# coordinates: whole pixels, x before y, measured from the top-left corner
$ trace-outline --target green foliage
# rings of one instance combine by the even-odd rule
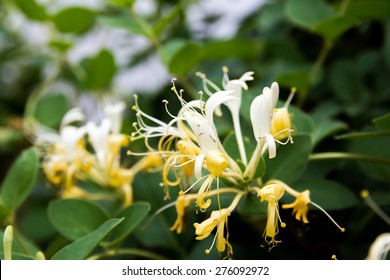
[[[15,210],[25,201],[31,192],[34,186],[37,175],[38,167],[38,158],[36,152],[34,148],[31,148],[22,152],[22,153],[13,164],[10,169],[2,184],[1,191],[1,195],[4,206],[10,209]]]
[[[29,19],[39,21],[44,21],[48,19],[48,16],[46,10],[34,0],[15,0],[15,3],[18,7]]]
[[[79,7],[71,7],[62,10],[55,14],[52,18],[53,23],[60,32],[67,33],[80,33],[84,32],[89,29],[92,25],[94,21],[94,12],[88,9],[83,8]]]
[[[51,223],[62,235],[71,240],[76,240],[96,230],[108,217],[99,207],[90,202],[84,200],[68,199],[63,200],[59,200],[51,202],[48,207],[48,216]]]
[[[55,254],[52,258],[52,260],[81,260],[86,258],[93,250],[104,238],[110,231],[123,221],[123,217],[122,219],[110,219],[105,222],[94,231],[87,235],[77,240],[63,248]]]
[[[106,88],[110,84],[113,77],[116,71],[116,67],[115,62],[113,55],[110,51],[103,49],[95,56],[91,58],[85,62],[85,73],[84,82],[85,86],[89,89],[97,90],[99,89]]]

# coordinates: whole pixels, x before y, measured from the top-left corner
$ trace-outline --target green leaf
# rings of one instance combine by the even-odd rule
[[[315,125],[315,129],[313,137],[313,142],[315,146],[317,144],[327,137],[335,134],[347,128],[346,124],[342,122],[333,120],[323,120]]]
[[[115,228],[110,236],[109,244],[113,244],[123,239],[129,235],[140,223],[146,216],[150,209],[150,204],[146,202],[136,202],[131,205],[127,207],[115,216],[119,218],[124,218],[124,220],[119,226]]]
[[[89,29],[93,25],[94,21],[94,16],[95,16],[94,12],[88,9],[80,7],[70,7],[59,11],[59,12],[52,17],[52,20],[57,29],[61,32],[66,33],[81,33]]]
[[[380,117],[374,119],[373,122],[378,128],[385,130],[390,130],[390,113],[388,113]]]
[[[96,230],[103,222],[107,220],[107,215],[96,205],[86,200],[70,199],[66,199],[62,200],[57,200],[50,203],[48,207],[48,217],[53,226],[64,236],[71,240],[76,240]]]
[[[170,49],[175,48],[172,54],[168,59],[167,65],[170,72],[179,76],[183,76],[190,70],[194,68],[199,61],[201,54],[202,49],[200,45],[196,43],[190,42],[174,42],[169,44],[171,45],[164,47]]]
[[[307,91],[311,85],[311,81],[310,80],[307,72],[301,71],[296,71],[292,72],[285,72],[281,74],[275,79],[281,86],[289,88],[295,87],[299,91]]]
[[[346,14],[352,15],[358,17],[365,19],[387,19],[390,15],[390,1],[386,0],[356,0],[350,2],[346,10]]]
[[[3,201],[3,203],[6,207],[14,210],[20,206],[31,192],[35,183],[38,167],[38,157],[34,149],[35,148],[29,148],[22,153],[16,160],[12,165],[7,174],[3,182],[1,190],[1,194]]]
[[[307,114],[298,108],[290,105],[288,108],[288,110],[292,119],[292,124],[294,131],[295,134],[303,134],[308,133],[306,134],[311,134],[313,133],[315,129],[315,125],[313,120],[310,115]]]
[[[38,122],[48,127],[55,128],[59,127],[63,116],[70,108],[69,99],[63,94],[46,94],[37,102],[35,110],[35,117]]]
[[[133,5],[135,1],[136,0],[109,0],[109,2],[120,7],[127,8],[131,8]]]
[[[328,39],[333,40],[340,36],[341,35],[346,31],[356,25],[359,21],[356,17],[348,15],[339,15],[330,18],[326,18],[326,19],[319,22],[314,26],[312,30],[317,33]]]
[[[237,58],[252,58],[262,52],[264,45],[262,42],[252,40],[234,39],[229,40],[224,40],[212,41],[203,45],[201,58],[202,60],[219,59],[224,59],[236,57]]]
[[[327,210],[339,210],[356,206],[359,202],[359,200],[355,193],[353,192],[345,186],[337,182],[319,178],[309,178],[303,179],[294,184],[294,188],[298,191],[310,190],[310,197],[312,201],[319,205],[323,208]],[[312,211],[313,210],[318,208],[311,207]]]
[[[120,16],[99,16],[97,20],[100,24],[110,27],[124,29],[131,32],[136,34],[145,35],[145,32],[143,28],[140,24],[134,17],[126,15],[126,16],[122,15]]]
[[[85,70],[86,74],[84,82],[86,87],[90,89],[96,90],[101,89],[106,87],[110,84],[113,77],[116,71],[116,67],[115,60],[113,54],[109,50],[103,49],[96,56],[91,59],[86,63]]]
[[[376,157],[380,160],[380,159],[387,160],[390,158],[390,150],[388,146],[390,142],[390,135],[386,136],[366,138],[362,138],[354,140],[352,144],[352,150],[353,152],[369,156]],[[378,163],[372,162],[367,162],[359,161],[359,165],[364,173],[368,176],[375,179],[390,183],[390,166],[382,163],[378,161]]]
[[[16,4],[19,8],[29,19],[39,21],[43,21],[47,20],[48,16],[46,11],[43,6],[39,5],[35,0],[15,0]]]
[[[267,202],[260,202],[260,197],[256,196],[258,195],[249,194],[248,195],[242,198],[239,203],[237,207],[237,211],[242,215],[248,216],[253,215],[262,215],[266,216],[268,211],[268,206]]]
[[[331,6],[325,1],[321,0],[289,0],[286,5],[285,10],[287,18],[293,23],[297,25],[307,29],[312,30],[316,24],[328,18],[335,16],[335,12]]]
[[[294,136],[294,143],[285,145],[284,146],[280,145],[277,149],[276,157],[270,160],[266,154],[265,158],[266,170],[264,178],[264,182],[271,179],[279,179],[287,184],[291,184],[298,180],[300,176],[304,171],[308,162],[308,158],[312,148],[312,140],[310,135],[303,134]]]
[[[81,260],[86,258],[106,235],[114,228],[124,220],[122,219],[110,219],[102,224],[100,227],[83,238],[79,239],[63,248],[55,254],[52,258],[52,260]]]

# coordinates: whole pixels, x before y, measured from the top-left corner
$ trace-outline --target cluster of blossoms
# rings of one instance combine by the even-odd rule
[[[264,238],[271,248],[279,242],[276,238],[279,228],[287,225],[281,221],[279,213],[279,201],[286,192],[297,199],[292,203],[282,205],[282,208],[291,208],[297,220],[308,223],[307,215],[309,204],[320,207],[310,200],[309,189],[299,193],[280,180],[273,179],[263,183],[260,178],[256,178],[256,170],[263,156],[267,156],[271,159],[277,156],[277,145],[293,144],[291,119],[288,109],[290,97],[283,108],[276,108],[280,89],[275,81],[270,87],[265,87],[260,95],[255,97],[250,107],[250,117],[256,146],[252,153],[248,153],[249,148],[245,144],[240,123],[240,112],[242,92],[248,89],[247,82],[253,80],[253,72],[247,72],[238,79],[230,80],[227,68],[223,68],[222,89],[211,81],[202,73],[196,73],[203,81],[203,89],[198,100],[184,101],[183,90],[177,90],[174,78],[172,82],[172,90],[182,105],[177,114],[172,114],[168,109],[168,101],[164,101],[166,110],[172,120],[168,122],[164,122],[145,113],[140,107],[136,95],[134,108],[138,120],[134,125],[135,131],[131,136],[131,140],[144,139],[149,152],[138,155],[160,155],[164,162],[162,173],[162,185],[165,189],[166,199],[170,199],[170,188],[179,187],[178,196],[174,204],[177,211],[177,218],[171,229],[181,234],[186,210],[192,201],[198,210],[204,212],[209,210],[213,199],[217,200],[218,209],[211,211],[210,217],[202,222],[194,224],[197,241],[205,239],[215,230],[215,238],[206,253],[210,252],[214,244],[219,252],[231,256],[234,250],[228,240],[227,219],[236,208],[242,198],[248,195],[257,195],[261,202],[268,202],[268,212]],[[213,118],[222,116],[222,104],[230,111],[240,159],[233,158],[221,141]],[[233,194],[233,198],[229,206],[225,208],[221,207],[220,198],[221,194]],[[158,138],[156,146],[152,145],[150,139]],[[203,91],[209,96],[205,102],[203,99]],[[137,155],[130,150],[129,154]]]
[[[66,113],[63,118],[58,133],[34,121],[29,121],[27,126],[28,132],[31,136],[35,145],[42,156],[42,168],[49,182],[60,187],[60,197],[65,198],[85,198],[95,200],[121,200],[124,206],[131,204],[133,199],[132,188],[133,177],[140,171],[152,169],[162,165],[161,157],[151,155],[143,158],[131,167],[124,167],[121,158],[121,149],[129,145],[129,136],[120,133],[122,125],[122,114],[126,105],[122,102],[104,106],[104,115],[99,125],[90,121],[84,124],[85,116],[79,108],[75,108]],[[81,186],[81,181],[92,180],[100,186],[114,191],[111,196],[102,192],[89,192]],[[80,123],[84,125],[75,125]]]

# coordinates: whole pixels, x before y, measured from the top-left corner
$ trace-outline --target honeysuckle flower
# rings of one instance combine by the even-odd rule
[[[118,134],[121,132],[122,122],[122,115],[124,110],[126,106],[124,102],[116,102],[118,103],[109,104],[104,107],[104,112],[105,118],[109,119],[110,125],[110,130],[112,134]]]
[[[280,242],[275,239],[275,237],[279,230],[278,227],[280,220],[281,226],[285,228],[286,224],[282,222],[279,215],[278,204],[279,199],[282,197],[285,191],[283,186],[279,184],[275,183],[266,183],[264,187],[261,188],[258,192],[258,196],[262,197],[261,198],[260,202],[267,201],[268,203],[268,210],[266,228],[264,232],[265,240],[270,246],[270,250],[274,247]]]
[[[176,231],[179,235],[182,231],[183,227],[183,220],[185,213],[185,208],[188,207],[191,201],[191,197],[187,195],[180,195],[177,199],[175,205],[176,207],[177,217],[175,221],[175,222],[170,229],[172,231],[176,230]]]
[[[212,244],[209,249],[205,251],[208,255],[215,242],[218,252],[224,252],[227,248],[227,255],[231,256],[233,252],[232,247],[228,241],[228,233],[227,228],[228,216],[233,212],[241,198],[243,194],[242,193],[238,193],[233,200],[231,204],[228,208],[224,208],[217,210],[212,211],[210,217],[201,223],[194,223],[196,238],[198,240],[202,240],[208,237],[215,228],[217,228],[215,237]],[[225,226],[226,228],[226,235],[225,232]]]
[[[90,158],[84,146],[84,136],[86,132],[86,127],[76,127],[69,124],[78,121],[82,121],[84,117],[79,108],[76,108],[69,111],[64,115],[59,132],[54,131],[49,128],[45,127],[34,121],[27,122],[26,126],[27,132],[32,138],[34,144],[43,155],[42,167],[49,181],[54,184],[63,187],[62,192],[70,191],[74,185],[75,177],[83,170],[87,169],[90,164]]]
[[[366,258],[368,260],[385,260],[390,250],[390,233],[383,233],[378,236],[370,246],[368,254]]]
[[[240,155],[242,161],[246,166],[247,162],[247,159],[243,140],[242,135],[240,121],[240,109],[242,101],[242,89],[248,90],[246,82],[253,80],[253,76],[254,72],[250,71],[245,73],[238,79],[230,80],[227,73],[228,71],[227,66],[222,69],[224,73],[222,82],[223,90],[222,90],[216,85],[211,81],[207,79],[205,74],[198,72],[197,75],[202,79],[203,83],[203,87],[205,91],[210,97],[208,103],[212,104],[215,99],[218,102],[215,106],[214,110],[217,115],[222,115],[219,105],[223,104],[227,106],[231,113],[232,117],[233,123],[237,144],[239,149]],[[214,94],[209,90],[208,86],[212,87],[216,91]]]
[[[282,205],[282,208],[285,209],[293,208],[293,212],[291,213],[295,214],[295,218],[300,221],[304,223],[308,223],[307,215],[308,211],[308,206],[311,201],[310,200],[310,192],[308,189],[297,195],[296,199],[293,203],[287,204]]]
[[[309,208],[309,204],[313,205],[324,213],[343,233],[345,229],[338,225],[338,223],[319,205],[314,202],[310,199],[310,191],[306,190],[302,192],[299,192],[293,189],[289,186],[283,182],[279,180],[273,179],[267,182],[270,184],[277,184],[283,187],[285,191],[296,198],[296,199],[293,203],[281,205],[283,209],[293,208],[293,214],[295,214],[295,218],[300,221],[304,223],[308,223],[307,215]]]

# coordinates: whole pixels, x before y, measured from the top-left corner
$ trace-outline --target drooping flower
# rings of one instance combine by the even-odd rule
[[[233,252],[232,247],[228,241],[228,229],[227,231],[228,216],[233,212],[241,198],[243,194],[239,192],[235,197],[232,202],[228,208],[224,208],[217,210],[212,211],[210,217],[201,223],[194,223],[196,238],[198,240],[202,240],[208,237],[215,228],[217,228],[215,237],[212,244],[209,249],[205,251],[208,255],[215,242],[218,252],[223,252],[227,249],[227,255],[231,256]],[[226,233],[224,232],[226,227]]]
[[[266,227],[264,232],[265,240],[270,246],[270,250],[277,245],[280,241],[276,240],[275,237],[279,230],[279,220],[281,224],[281,227],[286,227],[285,223],[281,222],[280,219],[278,207],[278,201],[283,195],[285,191],[282,185],[274,183],[266,183],[264,187],[261,188],[258,192],[258,196],[262,197],[261,198],[260,202],[267,201],[268,203],[268,210]]]
[[[296,199],[293,203],[281,205],[283,209],[287,209],[292,208],[293,210],[292,214],[295,214],[295,218],[300,221],[304,223],[308,223],[307,215],[308,211],[308,206],[311,201],[310,200],[310,192],[309,190],[305,190],[297,195]]]

